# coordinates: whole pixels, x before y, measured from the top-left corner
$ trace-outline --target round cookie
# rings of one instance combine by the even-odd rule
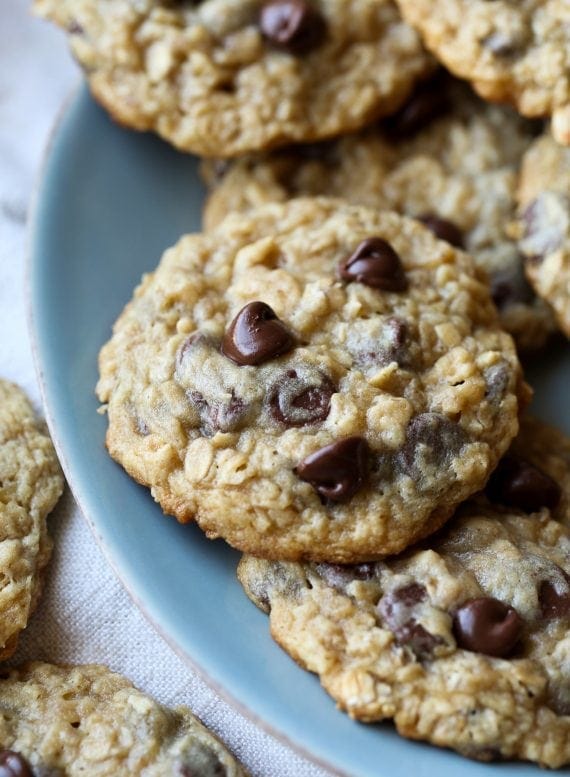
[[[495,308],[468,255],[439,240],[417,221],[332,200],[307,198],[267,205],[246,215],[230,216],[213,232],[187,236],[165,254],[156,272],[146,277],[114,327],[113,338],[101,349],[98,395],[108,411],[107,449],[137,481],[150,486],[155,499],[182,522],[195,519],[211,538],[221,536],[237,548],[270,558],[344,561],[365,560],[396,552],[440,527],[458,503],[481,488],[518,429],[519,397],[526,398],[512,338],[498,328]]]
[[[268,201],[283,201],[298,195],[324,195],[341,197],[355,204],[401,212],[414,217],[432,216],[430,224],[442,237],[462,245],[489,275],[493,298],[499,308],[503,327],[514,336],[520,349],[540,347],[555,327],[550,308],[535,295],[526,281],[517,244],[504,230],[515,217],[517,174],[522,155],[535,136],[535,124],[519,117],[512,109],[488,105],[476,97],[467,86],[450,79],[439,79],[421,86],[399,114],[375,128],[330,143],[288,149],[261,156],[244,158],[224,166],[211,161],[203,165],[204,176],[212,189],[204,213],[205,228],[212,228],[230,211],[243,211]]]
[[[433,61],[420,44],[419,35],[403,21],[392,0],[209,0],[195,3],[166,0],[35,0],[35,11],[66,29],[74,55],[85,70],[94,96],[124,125],[141,130],[153,130],[182,150],[208,156],[235,156],[246,151],[323,138],[362,127],[377,117],[393,112],[404,101],[417,79],[433,68]]]
[[[46,518],[55,505],[63,490],[64,481],[54,448],[43,424],[38,421],[25,395],[16,385],[0,379],[0,659],[6,659],[15,651],[19,633],[25,628],[38,600],[41,590],[43,572],[50,558],[52,545],[47,529]]]
[[[552,116],[552,131],[558,142],[570,144],[570,9],[567,0],[527,0],[523,3],[508,0],[397,0],[404,18],[421,32],[426,45],[451,72],[470,81],[481,96],[489,100],[511,102],[524,115],[532,117]]]
[[[525,267],[528,278],[539,296],[543,297],[552,307],[561,330],[570,338],[570,150],[559,145],[546,135],[536,140],[525,154],[522,165],[518,195],[520,210],[520,218],[518,223],[519,247],[526,258]]]
[[[245,777],[246,773],[224,746],[186,707],[168,709],[137,689],[125,678],[100,665],[59,666],[35,662],[7,672],[0,681],[0,740],[2,747],[23,757],[35,775],[55,774],[67,777],[96,774],[102,777],[161,777],[165,775],[199,775],[203,777]],[[0,765],[6,757],[5,751],[0,754]],[[14,774],[28,774],[15,770]]]
[[[466,756],[480,760],[525,759],[555,768],[570,762],[570,533],[559,523],[550,519],[547,510],[529,515],[472,505],[463,506],[441,534],[402,556],[387,561],[349,566],[274,562],[244,556],[237,573],[248,596],[270,615],[271,635],[302,667],[318,674],[325,689],[351,717],[368,722],[393,719],[400,734],[454,749]]]

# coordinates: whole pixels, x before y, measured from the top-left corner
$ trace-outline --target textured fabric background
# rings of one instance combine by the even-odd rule
[[[327,777],[325,772],[296,756],[228,706],[179,659],[140,614],[105,561],[69,491],[51,517],[51,528],[56,544],[45,593],[27,631],[23,635],[13,663],[34,659],[74,663],[101,662],[130,677],[137,685],[167,703],[185,703],[219,734],[257,777]],[[69,56],[63,36],[29,14],[29,0],[0,0],[0,374],[23,385],[38,408],[40,400],[26,326],[25,276],[26,222],[32,190],[49,132],[62,103],[80,76]]]

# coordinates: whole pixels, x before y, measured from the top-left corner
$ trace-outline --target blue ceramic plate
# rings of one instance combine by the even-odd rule
[[[46,163],[36,205],[31,248],[30,283],[33,336],[49,422],[71,487],[111,563],[140,607],[170,643],[196,667],[213,686],[269,731],[335,771],[361,777],[480,777],[541,775],[545,773],[532,765],[485,765],[467,761],[452,753],[399,738],[390,725],[360,725],[338,711],[313,676],[301,670],[269,637],[267,618],[246,599],[234,575],[239,556],[221,541],[208,542],[195,526],[181,526],[163,515],[146,490],[136,485],[107,455],[104,448],[106,419],[98,414],[94,388],[97,378],[97,353],[143,272],[153,269],[165,248],[175,242],[182,233],[199,229],[203,194],[195,158],[179,154],[154,137],[130,133],[114,125],[83,89],[67,110],[56,131]],[[535,368],[539,414],[570,429],[570,417],[564,389],[570,382],[570,350],[561,346]]]

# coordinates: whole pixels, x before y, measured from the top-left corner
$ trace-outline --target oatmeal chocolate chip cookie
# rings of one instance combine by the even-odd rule
[[[161,777],[168,775],[211,777],[245,777],[246,773],[220,741],[195,718],[186,707],[166,708],[135,688],[129,680],[100,665],[58,666],[35,662],[5,673],[0,681],[0,744],[4,751],[0,753],[0,774],[3,764],[16,763],[18,768],[6,773],[17,775],[58,775],[65,777],[96,774],[105,777]]]
[[[26,626],[40,596],[43,572],[50,558],[52,544],[47,531],[46,518],[55,505],[63,490],[63,478],[55,452],[44,425],[39,423],[24,393],[14,384],[0,379],[0,659],[7,659],[15,650],[19,634]]]
[[[526,258],[525,267],[527,275],[536,292],[552,306],[559,325],[566,336],[570,337],[570,149],[560,146],[548,136],[542,136],[533,144],[524,156],[518,193],[520,209],[520,216],[517,228],[520,249]]]
[[[172,0],[35,0],[35,11],[67,30],[74,55],[86,71],[93,94],[120,123],[141,130],[153,130],[181,149],[208,156],[234,156],[246,151],[323,138],[359,128],[376,118],[394,111],[404,101],[417,79],[432,69],[434,60],[423,50],[418,34],[402,20],[392,0],[206,0],[199,2],[176,2]]]
[[[419,547],[389,561],[351,565],[274,562],[243,556],[237,573],[248,596],[269,615],[272,636],[302,667],[318,674],[325,689],[350,716],[368,722],[393,718],[400,734],[450,748],[478,760],[525,758],[553,768],[570,762],[570,533],[545,511],[530,515],[470,504],[463,506],[443,531]]]
[[[210,160],[203,165],[204,176],[212,190],[204,214],[205,228],[213,228],[229,212],[247,210],[265,202],[286,200],[299,195],[330,195],[375,208],[395,210],[423,220],[436,235],[468,251],[489,276],[493,298],[500,311],[502,324],[515,338],[520,348],[540,347],[556,327],[549,307],[535,296],[525,277],[517,242],[506,234],[505,228],[515,218],[517,174],[522,155],[535,136],[535,124],[519,117],[513,110],[485,104],[466,85],[440,77],[422,85],[399,113],[375,128],[331,142],[298,147],[237,160],[224,166]]]
[[[494,305],[469,256],[438,240],[417,221],[332,200],[307,198],[263,206],[250,214],[231,216],[211,233],[187,236],[165,254],[156,272],[146,277],[114,327],[114,335],[101,351],[98,396],[108,409],[107,449],[137,481],[147,485],[164,510],[184,522],[195,518],[211,538],[221,536],[237,548],[266,557],[351,562],[397,552],[441,526],[459,502],[481,488],[518,429],[519,398],[525,391],[512,339],[499,329]]]
[[[520,2],[507,0],[397,0],[405,19],[420,31],[428,48],[456,75],[469,80],[480,95],[489,100],[511,102],[524,115],[532,117],[552,116],[552,130],[558,142],[570,144],[570,6],[566,0],[527,0]]]

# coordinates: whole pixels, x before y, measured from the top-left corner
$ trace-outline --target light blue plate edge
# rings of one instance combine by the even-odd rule
[[[63,115],[54,134],[44,167],[31,220],[29,279],[31,332],[36,365],[46,408],[47,419],[70,486],[109,562],[138,606],[181,657],[190,663],[214,689],[253,721],[312,760],[335,771],[362,777],[379,777],[378,764],[385,777],[405,777],[413,770],[420,777],[438,772],[440,776],[495,777],[515,771],[520,775],[542,774],[536,766],[515,764],[487,765],[466,761],[455,754],[400,739],[390,727],[369,727],[354,723],[336,710],[312,677],[300,671],[268,640],[266,618],[244,599],[239,621],[246,625],[246,635],[269,651],[271,664],[295,680],[299,703],[288,697],[289,707],[271,700],[271,688],[257,688],[241,665],[221,666],[217,655],[211,655],[212,642],[199,633],[191,634],[170,609],[160,586],[155,585],[138,565],[140,559],[123,545],[124,537],[116,531],[117,514],[111,517],[107,509],[111,501],[119,509],[135,506],[149,509],[148,493],[131,483],[108,458],[102,447],[105,420],[99,420],[96,437],[77,433],[86,411],[95,414],[98,405],[92,393],[88,400],[74,392],[85,380],[85,372],[95,377],[95,352],[86,352],[87,363],[70,350],[68,340],[53,342],[54,333],[62,333],[62,308],[67,310],[66,287],[69,278],[56,274],[59,259],[63,234],[56,234],[66,223],[59,197],[81,172],[71,166],[80,151],[90,153],[90,140],[97,146],[97,134],[105,138],[100,143],[140,144],[163,158],[175,153],[153,138],[132,135],[112,125],[83,88]],[[230,557],[237,562],[238,554],[204,540],[193,527],[180,527],[160,516],[160,532],[179,543],[181,531],[192,533],[192,546],[202,543],[214,562],[226,566]],[[97,492],[97,484],[110,479],[113,486],[120,482],[121,499]],[[263,678],[262,663],[256,665],[256,680],[274,680],[273,675]],[[307,715],[318,713],[318,721],[307,726]],[[146,269],[151,269],[160,254],[154,254]],[[109,324],[115,318],[121,307],[109,314]],[[185,223],[180,233],[198,225]],[[183,166],[194,164],[190,158],[184,158]],[[161,512],[151,503],[150,507],[157,515]],[[286,682],[279,687],[286,696]],[[69,223],[70,233],[78,227]],[[101,482],[95,473],[105,474]],[[303,713],[298,710],[301,698]]]

